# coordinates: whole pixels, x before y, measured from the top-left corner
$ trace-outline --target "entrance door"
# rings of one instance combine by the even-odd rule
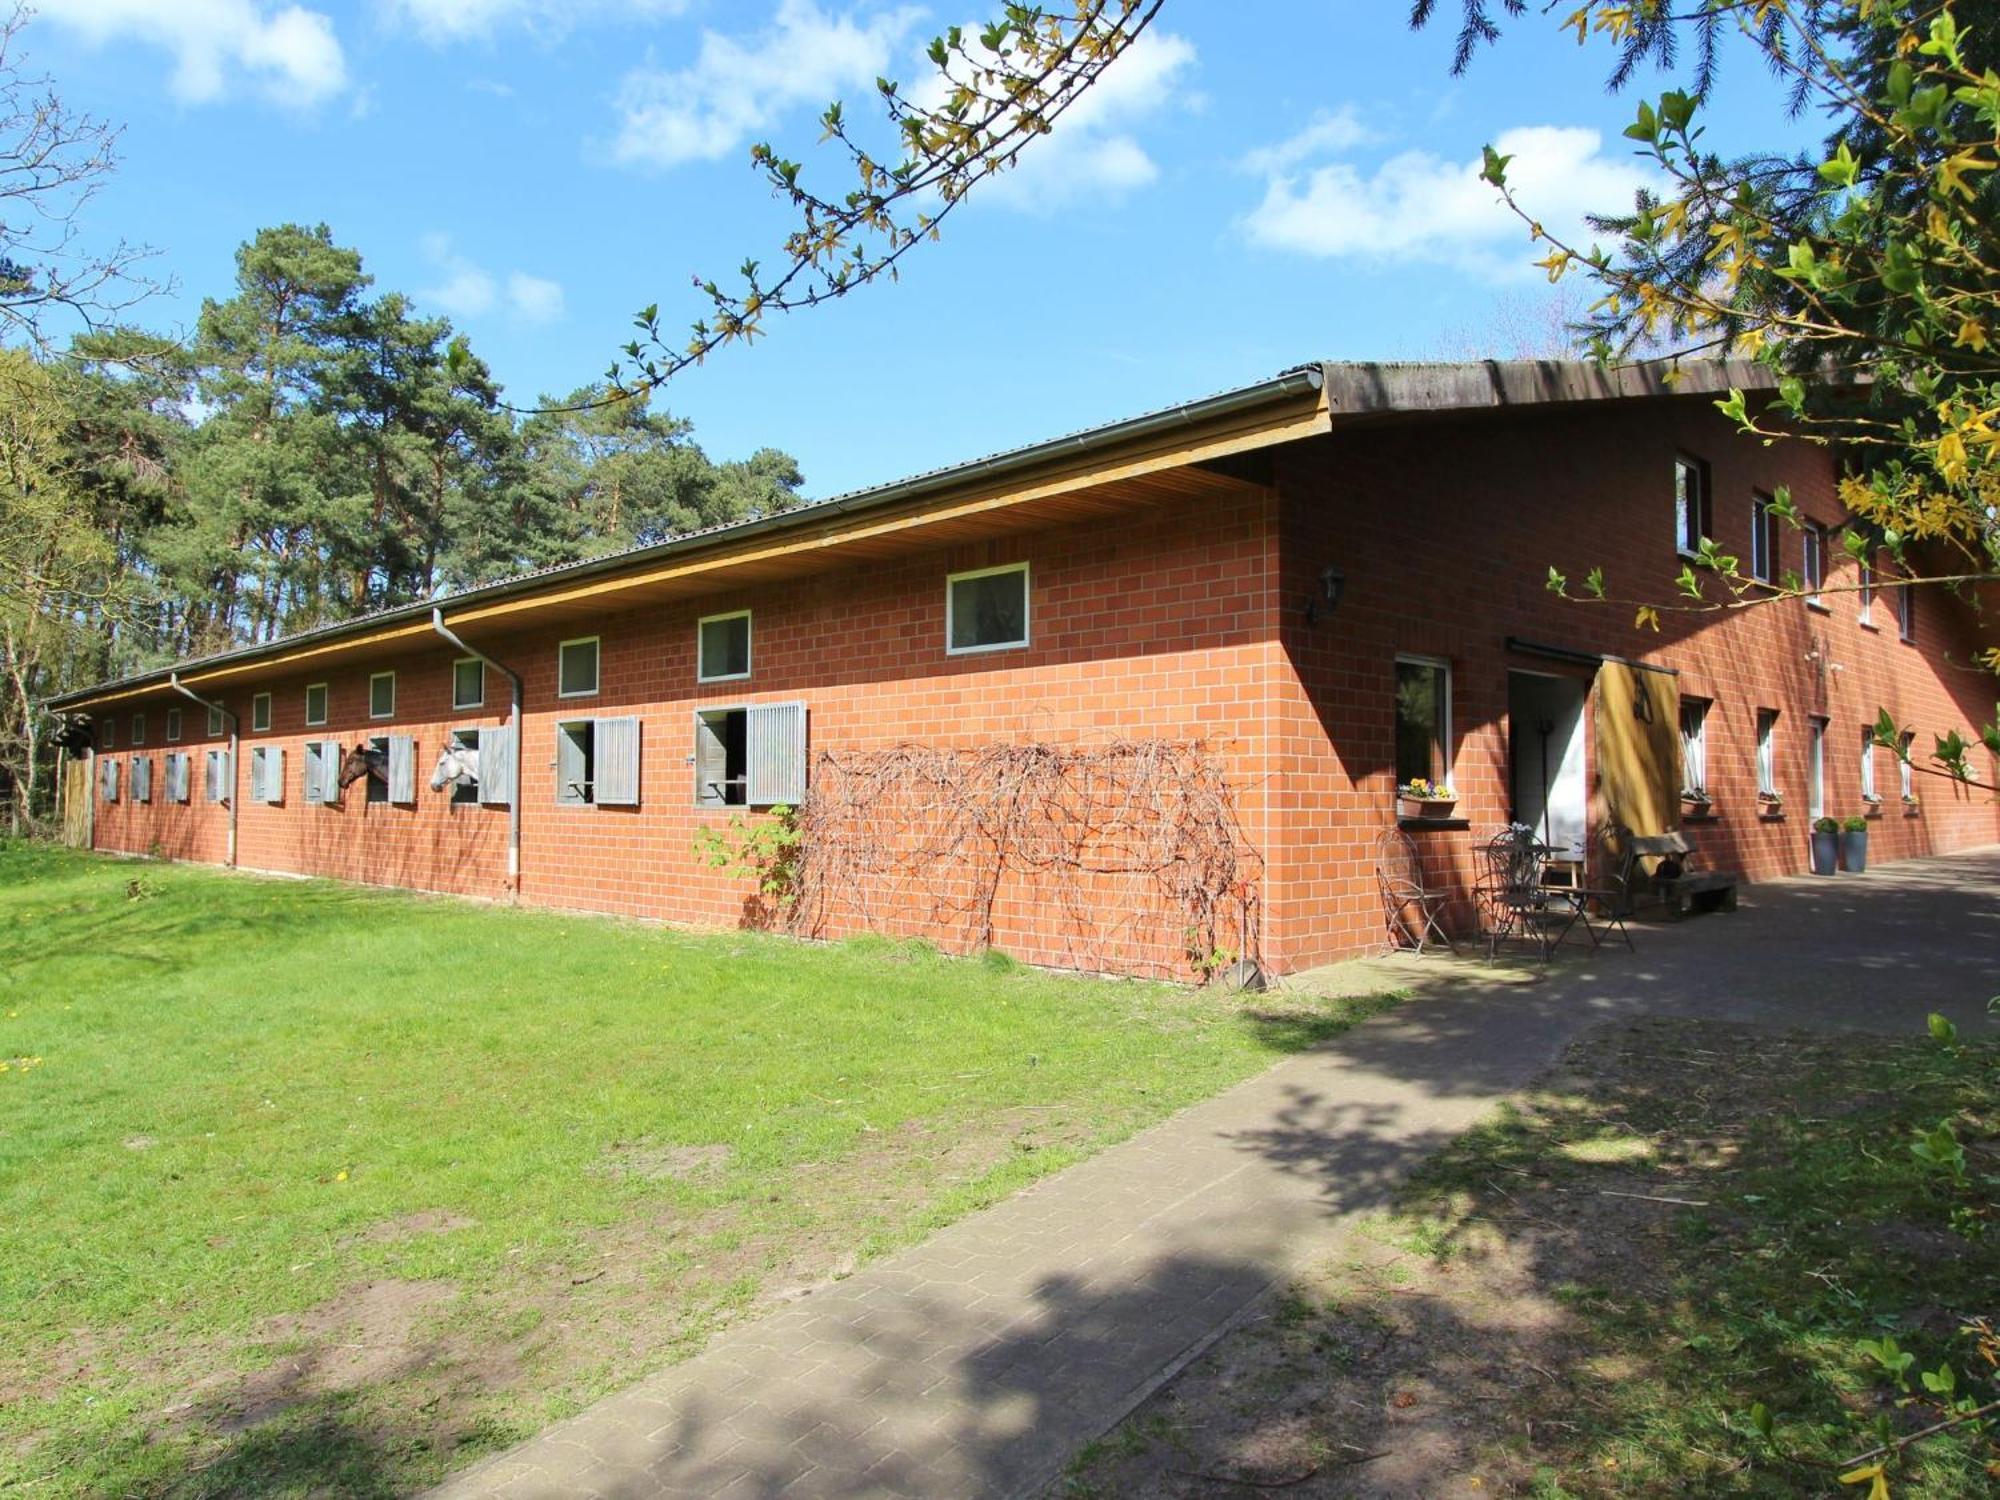
[[[1515,671],[1509,674],[1513,819],[1533,829],[1559,858],[1584,859],[1588,848],[1588,796],[1584,733],[1585,683],[1569,678]]]

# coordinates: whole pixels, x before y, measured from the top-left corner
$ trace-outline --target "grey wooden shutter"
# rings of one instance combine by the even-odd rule
[[[388,756],[389,802],[399,804],[409,804],[415,802],[415,742],[413,737],[401,735],[388,736]]]
[[[595,731],[595,801],[600,805],[634,806],[640,802],[640,720],[635,717],[598,718]]]
[[[795,805],[805,797],[806,767],[806,705],[801,702],[754,704],[747,709],[746,738],[747,803],[758,806]]]
[[[695,801],[698,806],[722,806],[726,799],[722,783],[727,773],[726,744],[716,722],[703,713],[697,712],[694,717],[695,753]]]
[[[321,741],[307,741],[304,746],[303,792],[305,801],[309,803],[318,803],[328,800],[326,778],[324,772],[326,753],[325,743]]]
[[[150,757],[134,757],[132,765],[132,780],[133,798],[135,802],[145,803],[151,801],[151,776],[152,762]]]
[[[178,804],[186,803],[189,799],[188,791],[189,775],[189,757],[184,753],[173,753],[167,758],[166,796],[168,801]]]
[[[102,800],[108,803],[117,801],[117,762],[108,758],[100,760],[100,793]]]
[[[576,804],[588,801],[587,768],[582,747],[568,725],[560,724],[556,728],[557,759],[556,799],[559,803]]]
[[[480,803],[490,805],[506,805],[510,803],[516,745],[516,728],[511,722],[504,726],[481,730],[479,752],[478,795]]]
[[[229,794],[228,779],[228,756],[226,751],[209,751],[206,756],[205,771],[205,789],[209,803],[223,802]]]
[[[284,753],[282,747],[262,747],[256,752],[257,760],[261,762],[261,778],[256,773],[256,766],[253,762],[253,799],[274,805],[284,799]]]

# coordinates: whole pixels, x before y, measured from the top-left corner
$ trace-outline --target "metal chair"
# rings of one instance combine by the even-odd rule
[[[1451,940],[1438,919],[1448,897],[1428,888],[1420,856],[1411,838],[1397,826],[1382,832],[1376,844],[1376,871],[1392,950],[1412,947],[1420,957],[1432,943],[1452,949]]]
[[[1546,963],[1582,914],[1580,905],[1548,887],[1544,879],[1549,851],[1527,827],[1516,823],[1495,836],[1481,851],[1483,870],[1476,888],[1489,962],[1495,960],[1502,942],[1518,941],[1533,942]]]

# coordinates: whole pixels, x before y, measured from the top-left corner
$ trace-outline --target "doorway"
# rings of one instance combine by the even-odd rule
[[[1584,720],[1588,686],[1574,678],[1511,670],[1508,689],[1513,820],[1532,828],[1558,859],[1582,860],[1587,856],[1589,828]]]

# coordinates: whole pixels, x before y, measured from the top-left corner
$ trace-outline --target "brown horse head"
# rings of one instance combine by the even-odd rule
[[[364,776],[371,774],[386,781],[386,758],[381,751],[372,749],[366,742],[357,745],[344,756],[339,773],[338,784],[343,789]]]

